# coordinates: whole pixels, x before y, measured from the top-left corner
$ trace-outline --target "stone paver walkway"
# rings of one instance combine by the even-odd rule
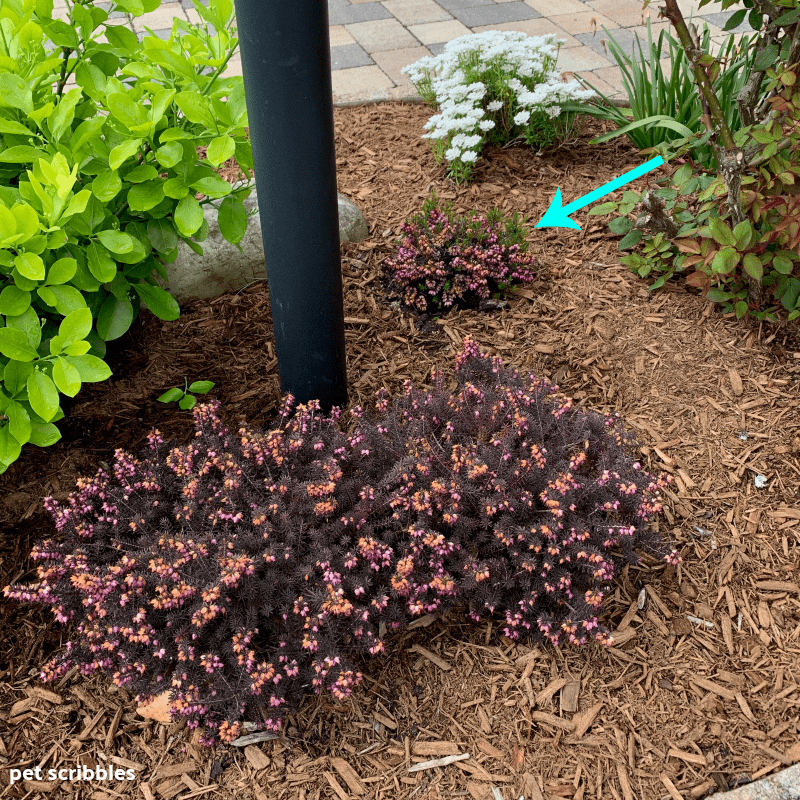
[[[551,33],[564,40],[558,59],[559,70],[583,76],[608,96],[624,98],[619,69],[606,46],[605,26],[625,51],[632,52],[636,33],[646,44],[648,17],[656,39],[660,30],[671,28],[667,20],[659,20],[656,0],[644,11],[641,0],[328,0],[333,94],[336,104],[419,98],[417,91],[400,69],[424,56],[440,54],[448,41],[468,33],[492,30],[520,31],[533,36]],[[193,22],[202,21],[191,0],[165,0],[157,10],[136,18],[116,12],[113,22],[125,25],[142,37],[147,27],[161,38],[169,38],[174,17]],[[721,31],[728,18],[740,7],[738,3],[722,13],[719,3],[698,8],[698,0],[678,0],[684,15],[708,24],[713,42],[718,45],[730,35]],[[239,53],[230,62],[225,75],[242,74]],[[54,0],[54,14],[66,19],[66,0]],[[751,31],[746,22],[734,30],[738,34]]]

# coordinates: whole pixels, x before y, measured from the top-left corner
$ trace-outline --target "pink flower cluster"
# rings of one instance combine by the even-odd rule
[[[643,472],[618,418],[581,412],[546,381],[505,369],[500,359],[483,355],[469,337],[456,360],[457,391],[444,390],[445,375],[435,374],[432,389],[420,390],[407,383],[392,404],[378,391],[374,419],[358,409],[340,423],[340,410],[324,417],[317,402],[297,406],[287,397],[276,429],[263,432],[244,425],[234,434],[220,421],[218,401],[193,408],[197,433],[189,445],[172,447],[155,431],[149,438],[149,450],[138,460],[118,449],[113,467],[81,481],[66,501],[44,500],[60,535],[34,548],[39,580],[31,585],[5,587],[6,597],[49,605],[59,621],[75,624],[68,647],[43,670],[44,679],[54,679],[76,663],[84,675],[102,671],[144,700],[169,687],[174,717],[205,728],[204,742],[229,741],[240,733],[242,718],[276,731],[307,689],[345,698],[362,679],[354,659],[384,652],[386,635],[416,616],[465,604],[472,620],[500,614],[505,636],[579,645],[611,642],[597,615],[620,562],[637,562],[636,549],[657,553],[672,564],[681,558],[647,528],[661,507],[658,491],[666,481]]]
[[[483,218],[473,211],[468,218],[452,219],[451,204],[440,210],[435,195],[423,205],[423,212],[405,223],[401,228],[405,236],[395,257],[384,261],[395,283],[403,292],[403,303],[424,312],[431,306],[435,309],[450,308],[457,300],[471,306],[497,292],[501,295],[513,288],[513,281],[532,281],[535,258],[527,254],[528,245],[516,213],[503,229],[500,224],[500,212],[496,209]]]

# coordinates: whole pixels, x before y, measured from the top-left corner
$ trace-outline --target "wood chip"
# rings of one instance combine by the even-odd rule
[[[250,745],[244,748],[244,752],[245,756],[254,769],[259,770],[267,768],[271,762],[270,758],[258,747],[254,745]]]
[[[579,739],[584,736],[602,707],[604,702],[598,702],[585,711],[573,716],[572,721],[575,725],[574,730],[575,737]]]
[[[366,788],[359,776],[350,764],[342,758],[331,758],[331,764],[336,770],[345,782],[352,793],[358,796],[362,795],[366,793]]]
[[[683,796],[682,796],[666,773],[660,773],[659,778],[667,790],[672,800],[684,800]]]
[[[575,728],[575,723],[571,720],[567,720],[554,715],[539,711],[534,711],[531,715],[533,721],[549,725],[556,728],[563,730],[569,733],[573,732]]]
[[[689,679],[698,686],[725,699],[734,700],[735,696],[734,692],[707,679],[696,676]]]
[[[428,756],[433,755],[437,756],[452,755],[457,754],[460,749],[455,742],[445,741],[432,741],[430,742],[416,742],[411,747],[412,754],[418,756]]]
[[[410,767],[408,771],[411,772],[415,772],[438,767],[450,765],[456,762],[465,760],[470,758],[470,753],[464,753],[462,754],[458,754],[446,756],[442,758],[436,759],[415,764]]]
[[[667,753],[668,757],[676,758],[686,762],[698,765],[703,767],[707,766],[706,758],[697,753],[684,751],[671,747]]]
[[[477,747],[485,753],[493,758],[498,759],[502,759],[504,756],[502,752],[485,740],[479,740],[477,743]]]
[[[580,680],[567,682],[561,691],[560,698],[560,708],[561,712],[573,713],[578,710],[578,701],[580,693],[581,684]]]
[[[336,794],[341,800],[351,800],[349,796],[332,773],[325,771],[324,775],[329,784]]]
[[[731,385],[734,395],[739,396],[743,393],[743,386],[741,378],[735,369],[729,367],[728,372]]]
[[[163,766],[158,769],[157,774],[158,778],[167,778],[197,772],[199,769],[199,765],[194,760],[181,763]]]
[[[409,649],[419,654],[430,661],[444,671],[448,671],[452,669],[452,665],[442,659],[434,653],[418,644],[415,644]]]
[[[535,697],[536,705],[541,706],[547,702],[560,690],[566,685],[567,680],[563,678],[557,678],[552,681],[541,691]]]
[[[545,800],[538,783],[532,774],[526,772],[523,776],[523,784],[522,789],[526,800]]]

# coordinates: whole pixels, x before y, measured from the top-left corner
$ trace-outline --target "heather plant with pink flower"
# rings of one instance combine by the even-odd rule
[[[84,675],[100,671],[144,700],[169,689],[173,717],[204,728],[203,742],[230,741],[239,735],[244,719],[276,731],[309,690],[345,698],[361,680],[358,658],[383,652],[387,635],[419,615],[461,607],[475,620],[499,615],[508,638],[576,645],[612,640],[597,618],[604,596],[622,562],[637,563],[639,550],[676,564],[680,559],[649,526],[661,509],[659,490],[668,479],[644,472],[618,417],[580,411],[549,382],[504,368],[499,357],[488,358],[469,337],[456,360],[457,391],[447,392],[442,373],[432,375],[433,388],[419,389],[406,382],[403,393],[391,403],[384,389],[377,393],[375,413],[368,415],[359,407],[323,416],[316,402],[298,406],[287,396],[277,428],[265,431],[243,425],[234,433],[219,419],[219,401],[194,407],[196,435],[187,446],[170,446],[155,430],[139,459],[118,449],[111,467],[81,481],[66,502],[45,501],[59,535],[35,547],[38,581],[5,588],[6,597],[49,605],[59,621],[74,624],[66,649],[44,668],[42,678],[55,679],[76,663]]]
[[[502,225],[502,211],[493,208],[485,218],[474,211],[464,217],[453,218],[451,202],[440,208],[435,192],[423,205],[422,213],[406,221],[401,228],[405,236],[399,246],[397,256],[384,262],[396,286],[402,291],[404,304],[420,311],[448,309],[456,303],[466,307],[476,307],[478,302],[491,296],[502,297],[514,289],[514,281],[532,281],[535,258],[527,253],[528,246],[523,226],[527,217],[520,219],[517,212]]]

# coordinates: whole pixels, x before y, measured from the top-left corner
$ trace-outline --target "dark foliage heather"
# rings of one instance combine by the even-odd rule
[[[458,300],[469,306],[496,294],[501,296],[514,287],[514,281],[526,282],[534,279],[531,269],[536,259],[527,253],[528,244],[517,213],[502,226],[502,212],[495,208],[485,217],[473,212],[467,217],[453,218],[452,203],[447,203],[441,210],[435,194],[424,203],[422,212],[404,223],[401,229],[405,235],[399,247],[397,256],[384,262],[394,282],[404,292],[403,303],[420,311],[449,308]]]
[[[287,397],[279,427],[266,432],[244,427],[232,434],[217,417],[219,402],[195,406],[196,436],[189,446],[171,448],[156,431],[149,436],[150,448],[138,459],[118,449],[112,468],[81,481],[66,503],[44,500],[60,534],[34,548],[39,582],[4,589],[7,597],[51,605],[58,620],[75,624],[67,650],[44,668],[43,678],[54,679],[76,663],[85,675],[100,670],[143,700],[170,688],[174,715],[204,727],[205,744],[237,737],[244,718],[275,730],[308,690],[346,697],[362,677],[353,664],[354,655],[382,653],[385,632],[398,629],[414,616],[465,604],[472,619],[500,614],[505,636],[579,645],[611,640],[597,619],[604,593],[622,561],[637,562],[636,547],[674,563],[680,559],[647,525],[661,509],[658,490],[665,482],[643,471],[618,418],[579,411],[551,385],[530,375],[527,382],[466,340],[457,362],[458,389],[447,393],[442,375],[434,375],[434,389],[418,391],[407,381],[403,395],[390,404],[385,391],[378,392],[374,420],[355,407],[348,434],[337,409],[326,418],[315,403],[295,409]]]

